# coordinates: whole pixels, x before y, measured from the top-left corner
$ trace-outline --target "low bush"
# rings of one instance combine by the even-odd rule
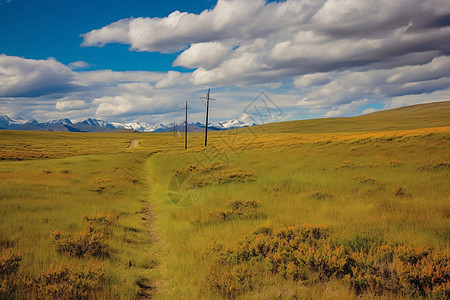
[[[183,180],[178,181],[187,183],[187,188],[199,188],[214,184],[239,183],[250,182],[255,180],[255,176],[254,174],[243,170],[239,168],[230,168],[225,162],[217,161],[203,166],[190,165],[182,169],[175,171],[175,176]]]
[[[82,258],[86,256],[92,256],[102,258],[109,256],[107,240],[107,236],[103,232],[99,231],[92,227],[88,227],[83,230],[74,234],[73,236],[57,230],[51,232],[51,238],[57,251],[62,254],[67,254],[75,257]]]
[[[241,280],[233,272],[234,268],[244,268],[253,270],[261,266],[272,274],[281,276],[285,279],[297,281],[317,280],[325,281],[335,278],[340,279],[349,284],[354,293],[358,295],[367,292],[377,295],[397,295],[415,297],[434,297],[446,299],[450,296],[450,258],[442,253],[437,253],[428,248],[416,248],[406,245],[396,245],[377,239],[369,239],[358,236],[350,240],[338,241],[331,238],[329,229],[322,226],[302,225],[304,226],[291,226],[275,230],[267,228],[258,229],[253,233],[247,236],[234,247],[215,246],[213,250],[217,255],[217,266],[208,276],[212,289],[227,298],[235,298],[238,294],[251,290],[255,281],[252,277]]]
[[[253,219],[264,218],[268,216],[259,210],[259,202],[252,200],[250,201],[236,200],[231,202],[227,205],[227,209],[220,209],[210,214],[211,218],[214,220],[226,221],[234,219]]]
[[[29,278],[25,280],[24,288],[27,294],[39,299],[90,299],[95,298],[95,292],[100,289],[104,274],[104,265],[94,262],[90,262],[85,267],[77,264],[73,265],[69,265],[63,264],[55,266],[41,272],[35,278]]]
[[[406,190],[405,188],[401,186],[397,186],[394,191],[395,196],[398,197],[405,197],[406,195]]]
[[[253,283],[254,273],[250,270],[254,270],[247,265],[243,263],[234,265],[229,270],[211,269],[209,276],[210,285],[212,290],[217,293],[221,296],[225,298],[235,298],[240,294],[244,292],[253,290],[254,282]]]
[[[64,232],[57,230],[52,231],[50,235],[51,239],[53,242],[57,251],[75,257],[82,258],[86,256],[91,256],[101,258],[109,257],[109,251],[108,240],[111,234],[111,230],[110,228],[114,222],[118,219],[118,215],[104,212],[99,213],[91,216],[85,216],[84,219],[86,224],[84,229],[72,235],[64,233]]]
[[[332,194],[326,191],[318,190],[310,193],[310,197],[317,200],[324,200],[332,197]]]
[[[19,254],[14,253],[11,249],[7,249],[7,250],[1,252],[0,255],[0,279],[1,279],[11,274],[16,272],[18,270],[22,256]]]
[[[16,275],[19,268],[22,256],[13,252],[11,248],[0,252],[0,299],[12,299],[20,285],[20,283]]]
[[[119,214],[112,214],[104,212],[100,212],[96,214],[91,216],[84,216],[84,220],[91,226],[102,226],[100,227],[110,226],[119,218]]]

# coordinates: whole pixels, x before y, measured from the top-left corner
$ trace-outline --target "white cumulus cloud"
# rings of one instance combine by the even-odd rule
[[[450,27],[441,23],[450,9],[450,2],[434,0],[363,1],[355,0],[292,0],[268,3],[262,0],[219,0],[214,8],[198,14],[176,11],[164,18],[147,18],[125,19],[84,34],[84,45],[102,45],[113,42],[129,44],[133,50],[168,53],[184,50],[175,61],[174,65],[196,69],[192,75],[192,82],[197,85],[208,84],[243,84],[264,83],[307,74],[328,72],[359,67],[378,68],[403,66],[409,58],[409,65],[423,64],[426,58],[422,56],[418,61],[411,60],[411,55],[434,51],[433,57],[427,56],[428,61],[434,57],[447,55],[450,38]],[[115,31],[117,36],[103,35]]]
[[[86,102],[82,100],[69,100],[61,99],[56,102],[56,110],[60,111],[64,111],[77,110],[86,109],[88,106]]]
[[[303,110],[310,114],[325,116],[349,115],[356,111],[362,111],[374,103],[380,103],[387,106],[430,101],[448,100],[450,89],[450,2],[445,0],[382,0],[372,1],[350,0],[292,0],[268,2],[264,0],[218,0],[215,6],[198,14],[176,11],[163,18],[147,17],[123,19],[83,34],[83,46],[102,47],[110,43],[128,44],[131,50],[165,53],[178,53],[171,66],[191,69],[183,72],[178,68],[164,72],[128,71],[120,72],[109,70],[85,71],[83,62],[76,62],[66,66],[53,59],[36,60],[0,55],[0,98],[8,103],[38,99],[36,106],[53,99],[52,107],[62,113],[64,109],[83,110],[83,102],[99,117],[140,118],[145,114],[156,114],[160,112],[176,115],[178,111],[177,103],[182,99],[197,97],[198,91],[210,86],[221,90],[222,102],[218,101],[216,105],[222,108],[221,115],[230,114],[230,106],[249,99],[249,94],[242,98],[234,94],[264,89],[274,89],[283,106],[291,112]]]
[[[70,68],[57,61],[53,58],[49,58],[45,60],[40,60],[28,59],[0,54],[0,97],[37,96],[67,91],[73,88],[70,82],[72,79],[73,74]]]

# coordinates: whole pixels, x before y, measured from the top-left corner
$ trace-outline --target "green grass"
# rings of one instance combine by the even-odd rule
[[[180,157],[162,155],[151,158],[152,163],[148,170],[153,174],[153,193],[152,202],[161,217],[158,228],[168,248],[162,263],[165,267],[163,275],[165,285],[160,290],[161,299],[188,298],[214,299],[218,295],[207,289],[207,275],[215,260],[215,255],[211,248],[215,241],[230,247],[259,226],[279,228],[291,225],[312,224],[329,226],[334,239],[348,239],[362,234],[379,238],[394,243],[405,243],[414,247],[431,247],[440,253],[449,254],[449,190],[448,181],[450,156],[448,151],[450,131],[438,129],[431,137],[428,131],[416,131],[410,136],[401,132],[383,133],[381,140],[378,133],[371,138],[364,137],[364,144],[352,139],[329,143],[321,143],[322,136],[308,144],[280,150],[277,142],[270,143],[271,137],[261,136],[268,141],[261,149],[259,145],[237,156],[230,153],[230,169],[238,167],[243,171],[255,174],[256,181],[209,185],[203,188],[200,200],[193,207],[181,208],[172,205],[165,194],[167,182],[174,173],[167,170],[176,170],[196,161],[205,159],[202,153],[186,153]],[[328,285],[337,286],[337,281],[307,285],[298,282],[282,281],[278,277],[268,278],[261,272],[263,287],[240,296],[252,298],[261,293],[275,297],[286,289],[301,297],[312,294],[317,298],[334,297],[327,293]],[[230,220],[211,222],[211,216],[219,210],[225,210],[230,200],[258,201],[260,212],[267,216],[263,218],[235,218]],[[342,281],[338,287],[340,297],[346,298],[351,294]],[[327,289],[322,290],[319,285],[326,285]],[[405,137],[389,139],[398,135]]]
[[[204,149],[202,133],[190,133],[190,148],[185,152],[183,140],[170,134],[114,133],[79,134],[69,133],[0,131],[0,264],[9,263],[9,271],[0,271],[0,298],[32,298],[49,296],[52,288],[68,290],[84,279],[84,290],[90,298],[136,298],[144,285],[156,299],[216,299],[222,296],[243,299],[291,299],[295,298],[334,299],[385,297],[415,298],[423,296],[444,298],[438,289],[431,293],[414,290],[406,279],[418,272],[426,279],[440,280],[436,272],[423,271],[448,263],[450,255],[450,189],[448,182],[450,171],[450,140],[449,101],[381,112],[361,117],[328,119],[269,124],[261,127],[211,133],[208,148]],[[303,244],[322,264],[320,268],[312,265],[292,267],[292,256],[284,255],[289,272],[268,270],[267,263],[271,254],[255,254],[251,260],[238,261],[233,258],[241,253],[244,239],[251,248],[258,243],[285,243],[269,235],[253,240],[255,230],[262,227],[275,233],[289,228],[328,228],[330,234],[324,239]],[[100,212],[119,217],[110,225],[93,226],[90,234],[99,236],[100,244],[106,247],[108,255],[71,255],[73,246],[59,249],[51,233],[58,229],[76,245],[96,245],[82,238],[89,225],[85,217],[91,218]],[[168,196],[168,190],[174,190],[173,177],[191,180],[179,192],[193,192],[195,203],[179,202]],[[335,258],[354,260],[359,267],[348,278],[348,268],[331,272],[325,253],[333,253]],[[404,255],[419,256],[422,248],[431,254],[414,267],[404,262]],[[63,274],[67,265],[73,270],[57,284],[51,285],[41,279],[52,274]],[[381,251],[390,251],[391,260],[380,262],[376,255]],[[284,250],[301,255],[296,245],[286,244]],[[132,139],[138,139],[140,148],[126,149]],[[388,275],[372,274],[381,264]],[[11,253],[21,254],[21,259],[15,263]],[[378,276],[379,284],[369,287],[374,277]],[[149,215],[146,211],[148,202],[153,210]],[[303,274],[301,278],[292,277],[295,272]],[[367,251],[362,258],[358,251]],[[443,276],[450,276],[448,267]]]
[[[111,282],[108,293],[113,296],[121,295],[131,297],[137,293],[136,281],[146,270],[143,266],[148,255],[146,229],[141,219],[142,201],[146,199],[145,182],[134,183],[131,178],[142,177],[142,171],[138,166],[144,160],[127,153],[97,156],[79,156],[61,159],[24,161],[18,162],[2,162],[0,173],[1,179],[0,188],[1,193],[0,234],[2,241],[11,241],[14,251],[22,255],[21,269],[30,276],[37,276],[41,271],[63,263],[88,263],[96,259],[88,257],[84,260],[76,259],[67,255],[57,253],[50,237],[51,231],[56,230],[72,233],[82,230],[84,223],[84,216],[89,216],[103,211],[118,214],[119,218],[112,227],[113,235],[109,242],[111,255],[107,262],[105,281]],[[133,268],[126,268],[131,260]],[[101,192],[97,191],[100,186],[104,187]]]
[[[450,117],[448,113],[450,109],[450,101],[439,102],[415,105],[377,112],[361,116],[348,118],[330,118],[273,123],[257,127],[261,132],[270,133],[326,133],[349,132],[384,131],[413,129],[448,126],[450,123]]]

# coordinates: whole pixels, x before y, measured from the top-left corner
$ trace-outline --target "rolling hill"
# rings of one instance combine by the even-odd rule
[[[444,101],[438,102],[414,105],[376,112],[370,114],[354,117],[330,118],[306,120],[282,122],[272,123],[258,126],[253,129],[269,133],[330,133],[353,132],[380,131],[386,131],[437,127],[450,126],[450,101]]]

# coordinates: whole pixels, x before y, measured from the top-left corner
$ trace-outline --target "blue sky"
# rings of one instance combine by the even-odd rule
[[[267,1],[259,0],[182,1],[100,1],[0,0],[0,113],[25,118],[33,117],[42,121],[67,117],[78,120],[90,117],[119,122],[145,121],[152,123],[181,120],[180,108],[187,99],[191,104],[193,121],[203,121],[204,107],[198,99],[210,87],[216,100],[212,108],[211,121],[218,121],[239,118],[245,121],[244,108],[263,90],[285,113],[274,121],[322,117],[352,116],[381,109],[428,102],[450,100],[450,2],[443,0],[360,1],[356,0],[307,0]]]
[[[36,59],[45,59],[52,56],[65,65],[78,60],[93,62],[92,69],[109,69],[117,71],[137,70],[156,71],[165,71],[171,69],[172,61],[176,58],[176,54],[162,55],[155,53],[128,51],[128,45],[113,44],[103,48],[89,47],[80,47],[83,41],[81,34],[124,18],[135,17],[165,17],[175,10],[180,10],[198,13],[213,6],[213,2],[207,0],[203,1],[160,1],[124,0],[93,1],[79,0],[55,1],[13,0],[7,4],[5,0],[0,0],[3,5],[0,8],[0,53]]]

